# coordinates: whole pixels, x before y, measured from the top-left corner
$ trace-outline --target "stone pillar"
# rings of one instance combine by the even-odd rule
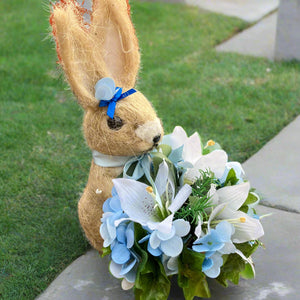
[[[295,59],[300,60],[300,0],[281,0],[279,8],[278,18],[277,23],[276,44],[275,49],[275,60],[291,60]]]

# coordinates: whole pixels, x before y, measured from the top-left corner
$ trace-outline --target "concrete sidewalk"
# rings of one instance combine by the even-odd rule
[[[257,153],[243,164],[246,173],[252,185],[258,188],[258,192],[265,197],[261,203],[266,206],[259,205],[258,211],[259,215],[273,213],[271,217],[262,219],[266,235],[261,239],[266,246],[266,250],[260,249],[254,255],[257,275],[255,280],[242,280],[238,286],[231,285],[227,290],[210,279],[209,283],[212,294],[212,299],[237,300],[257,299],[256,300],[270,299],[274,300],[278,299],[295,300],[300,293],[300,287],[298,283],[300,276],[300,258],[299,254],[300,244],[299,234],[300,224],[300,197],[300,155],[299,151],[300,147],[300,115]],[[101,259],[96,251],[91,250],[71,264],[66,270],[61,273],[58,277],[38,299],[43,300],[66,300],[70,299],[75,300],[83,299],[87,300],[134,299],[132,291],[121,291],[120,282],[108,273],[108,258]],[[184,299],[181,291],[174,281],[169,299],[176,300]],[[272,208],[267,206],[277,207]]]
[[[202,9],[217,13],[239,18],[251,23],[256,22],[269,14],[277,9],[279,4],[279,0],[144,0],[142,1],[155,2],[178,3],[185,4],[201,8]]]

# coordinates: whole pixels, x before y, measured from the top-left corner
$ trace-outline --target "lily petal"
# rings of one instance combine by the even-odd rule
[[[182,127],[180,126],[176,126],[171,134],[165,135],[162,142],[163,144],[167,144],[171,146],[174,149],[176,149],[183,145],[184,143],[187,139],[188,138],[186,133]]]
[[[171,232],[172,228],[172,222],[174,215],[175,214],[171,214],[165,219],[161,222],[153,222],[151,221],[147,222],[147,226],[152,230],[157,230],[163,233],[165,233],[167,234]]]
[[[179,191],[169,207],[168,208],[170,212],[174,213],[183,205],[190,195],[192,191],[192,187],[190,185],[186,184],[179,190]]]
[[[236,219],[237,221],[233,224],[235,228],[235,232],[232,236],[232,241],[235,243],[241,243],[249,241],[258,239],[264,235],[264,231],[262,226],[259,220],[255,219],[240,211],[234,211],[227,208],[226,208],[219,214],[218,218],[223,219]]]
[[[169,169],[167,164],[164,160],[159,166],[158,172],[155,181],[155,185],[160,196],[165,192],[167,184],[168,178]]]
[[[194,165],[201,156],[202,158],[202,148],[200,138],[198,133],[196,131],[193,135],[188,138],[184,144],[183,152],[182,156],[184,160],[189,162],[193,164]]]
[[[246,199],[247,199],[250,188],[250,186],[249,182],[245,182],[238,185],[228,186],[222,188],[218,190],[217,191],[217,192],[219,203],[227,203],[229,208],[233,210],[237,210],[242,206]]]
[[[215,150],[210,153],[206,155],[204,155],[195,163],[195,167],[194,168],[198,170],[211,170],[215,175],[218,178],[222,176],[225,170],[225,167],[228,157],[226,152],[222,150]]]
[[[146,226],[148,221],[152,219],[155,215],[154,206],[154,201],[151,195],[146,191],[147,185],[145,184],[134,180],[122,178],[112,180],[117,191],[119,196],[122,208],[126,214],[130,217],[131,220],[136,222],[142,225],[142,226]]]

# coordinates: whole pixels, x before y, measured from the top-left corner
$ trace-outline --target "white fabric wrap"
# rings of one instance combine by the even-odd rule
[[[95,150],[92,150],[93,159],[95,164],[102,167],[120,167],[125,165],[128,160],[132,158],[132,156],[116,156],[103,154]]]

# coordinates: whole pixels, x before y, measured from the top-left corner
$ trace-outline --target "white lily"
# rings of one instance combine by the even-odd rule
[[[217,202],[218,204],[213,210],[208,221],[208,229],[214,223],[216,224],[220,222],[219,220],[225,220],[233,224],[235,228],[235,232],[232,236],[232,241],[235,243],[241,243],[257,239],[264,235],[264,231],[262,226],[259,220],[252,217],[243,212],[238,210],[243,204],[247,198],[250,188],[249,182],[245,182],[238,185],[224,187],[216,191],[213,197],[215,203]]]
[[[202,155],[202,147],[200,137],[198,133],[196,132],[192,135],[189,138],[183,128],[179,126],[176,126],[171,134],[167,135],[165,135],[162,141],[162,144],[166,144],[171,146],[173,150],[177,149],[182,146],[183,146],[183,148],[182,157],[185,162],[188,162],[194,165],[197,161]]]
[[[192,192],[192,188],[187,184],[183,186],[175,197],[175,188],[174,183],[170,175],[167,163],[165,161],[160,164],[158,173],[155,182],[154,190],[156,191],[156,196],[154,193],[152,188],[143,183],[134,180],[121,178],[113,179],[113,182],[119,196],[122,208],[129,217],[127,219],[138,223],[143,226],[147,226],[150,230],[157,230],[162,233],[169,234],[172,229],[173,218],[175,213],[184,203]],[[117,225],[126,219],[121,219],[116,221],[115,221]]]
[[[188,170],[184,175],[185,182],[186,181],[190,183],[194,183],[201,175],[200,170],[206,171],[209,170],[214,173],[214,174],[216,178],[220,178],[224,174],[225,168],[228,158],[228,157],[226,152],[222,150],[215,150],[210,153],[205,155],[202,155],[195,163],[193,168],[189,169]]]

